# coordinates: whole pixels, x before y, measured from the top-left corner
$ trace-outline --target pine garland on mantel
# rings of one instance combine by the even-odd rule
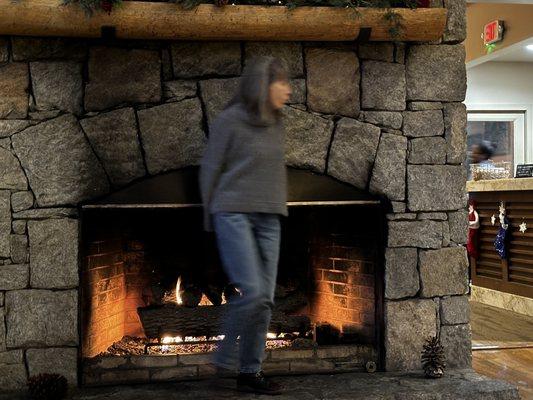
[[[390,9],[395,7],[406,8],[429,7],[429,0],[167,0],[181,5],[186,9],[192,9],[201,4],[215,4],[219,6],[232,5],[283,5],[291,9],[301,6],[333,7],[352,8],[363,7],[386,8]],[[75,4],[80,6],[88,15],[92,15],[96,11],[104,11],[109,13],[115,8],[120,6],[123,0],[63,0],[62,5]],[[391,24],[394,24],[394,18],[391,13],[387,18]]]
[[[383,16],[384,21],[388,26],[388,30],[389,34],[392,39],[396,38],[400,35],[403,28],[401,15],[393,10],[396,8],[407,8],[414,9],[420,7],[429,7],[432,0],[158,0],[172,2],[181,5],[184,9],[189,10],[194,8],[201,4],[214,4],[221,7],[229,4],[234,5],[254,5],[277,6],[285,6],[290,10],[300,6],[331,7],[350,8],[355,10],[354,14],[356,17],[360,14],[354,9],[363,7],[388,9]],[[121,5],[124,0],[63,0],[62,5],[77,4],[90,16],[97,11],[104,11],[110,14],[112,10]]]

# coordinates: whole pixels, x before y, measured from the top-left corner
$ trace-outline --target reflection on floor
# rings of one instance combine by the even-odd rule
[[[480,374],[510,382],[518,386],[523,400],[533,400],[533,317],[526,316],[502,309],[475,302],[470,302],[471,308],[472,341],[473,351],[473,368]]]

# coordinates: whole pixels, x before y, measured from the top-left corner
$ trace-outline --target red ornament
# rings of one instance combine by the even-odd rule
[[[113,6],[112,2],[109,0],[102,0],[101,2],[101,6],[102,10],[106,11],[109,15],[111,13]]]

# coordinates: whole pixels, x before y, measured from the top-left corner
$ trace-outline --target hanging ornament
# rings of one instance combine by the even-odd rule
[[[496,220],[496,216],[493,214],[491,217],[491,223],[494,227]]]
[[[519,230],[521,233],[525,233],[527,230],[527,224],[524,220],[519,226]]]
[[[508,233],[509,222],[505,214],[505,209],[503,201],[500,206],[500,213],[499,215],[500,227],[497,233],[496,238],[494,242],[494,246],[496,250],[502,259],[507,258],[507,244],[509,236]]]
[[[471,258],[478,259],[478,234],[480,225],[479,216],[478,212],[475,210],[476,204],[475,200],[469,200],[469,210],[468,217],[469,225],[467,245],[466,246],[468,254]]]
[[[502,200],[502,202],[500,202],[499,210],[499,214],[506,214],[506,211],[505,204]]]

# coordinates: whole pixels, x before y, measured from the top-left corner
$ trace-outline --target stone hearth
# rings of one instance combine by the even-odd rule
[[[471,365],[466,249],[466,202],[465,183],[466,111],[463,103],[466,87],[463,40],[465,27],[451,21],[441,44],[374,43],[199,43],[136,41],[109,42],[55,38],[0,38],[0,267],[0,388],[23,388],[28,374],[60,372],[76,385],[79,365],[80,206],[145,178],[198,164],[208,133],[208,125],[235,90],[243,66],[256,54],[271,54],[287,60],[295,96],[284,111],[287,128],[287,165],[333,177],[380,197],[388,207],[388,230],[385,254],[383,321],[384,333],[384,368],[390,372],[420,369],[420,352],[425,337],[440,334],[451,368]],[[453,2],[453,12],[462,18],[462,1]]]
[[[311,375],[294,377],[276,378],[287,389],[285,394],[276,398],[286,400],[354,400],[358,399],[381,400],[520,400],[517,388],[507,383],[487,378],[467,369],[450,371],[443,379],[428,380],[415,373],[350,373],[331,375]],[[162,383],[139,386],[125,386],[73,391],[71,400],[136,400],[148,398],[155,400],[210,400],[216,398],[231,400],[249,400],[267,397],[241,393],[228,389],[213,389],[208,381],[202,382]],[[11,394],[3,396],[0,392],[0,400],[22,400],[26,398]]]

